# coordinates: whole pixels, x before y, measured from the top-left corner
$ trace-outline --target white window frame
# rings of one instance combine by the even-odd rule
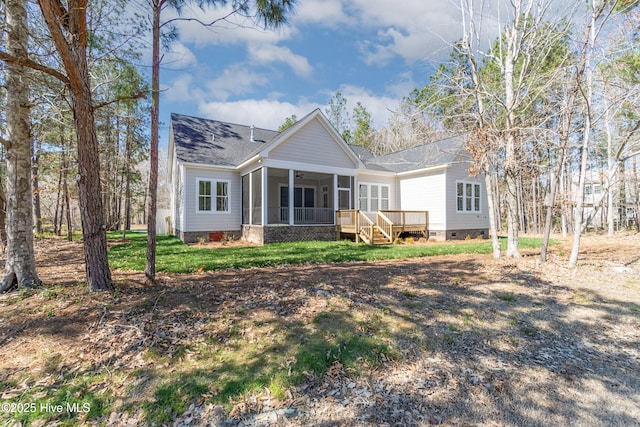
[[[456,196],[455,200],[457,213],[469,213],[476,214],[482,212],[482,200],[481,195],[482,191],[482,187],[479,182],[458,180],[455,184]],[[459,185],[462,185],[462,195],[458,194],[458,189]],[[461,197],[462,199],[462,209],[459,208],[459,203]],[[470,186],[471,194],[468,194],[468,186]]]
[[[372,212],[389,210],[391,206],[391,188],[389,184],[371,183],[366,183],[362,182],[358,184],[358,209],[362,208],[360,202],[366,198],[366,204],[367,206],[365,212]],[[377,209],[372,209],[373,192],[371,188],[376,187],[376,194],[375,201],[377,205]],[[360,190],[361,187],[366,187],[366,195],[363,197]],[[386,188],[387,197],[383,198],[383,188]],[[386,201],[386,207],[383,207],[383,202]]]
[[[202,178],[196,178],[196,192],[195,190],[196,198],[195,202],[196,213],[203,214],[231,214],[231,181],[224,179]],[[209,182],[211,186],[211,210],[201,210],[199,201],[201,196],[200,193],[200,182]],[[219,183],[224,183],[227,187],[227,210],[217,210],[217,201],[218,197],[222,197],[217,194],[217,188]]]

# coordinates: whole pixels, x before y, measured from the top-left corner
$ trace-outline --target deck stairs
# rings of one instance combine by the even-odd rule
[[[366,243],[372,245],[378,245],[391,244],[392,242],[388,237],[384,235],[380,227],[376,226],[373,226],[373,235],[371,239],[362,229],[360,233],[360,238]]]

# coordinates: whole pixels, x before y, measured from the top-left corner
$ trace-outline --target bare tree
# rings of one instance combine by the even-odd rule
[[[581,84],[580,90],[585,106],[583,116],[583,125],[579,179],[576,197],[576,206],[574,210],[574,234],[571,254],[569,260],[569,266],[576,266],[580,249],[580,242],[584,226],[584,192],[592,138],[594,91],[594,69],[593,58],[597,40],[604,26],[614,12],[622,7],[632,7],[637,1],[623,1],[615,0],[605,1],[591,0],[586,3],[586,29],[584,38],[585,52],[585,64],[584,80]]]

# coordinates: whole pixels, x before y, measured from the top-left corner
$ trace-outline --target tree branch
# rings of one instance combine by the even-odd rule
[[[110,105],[121,101],[132,100],[143,98],[146,98],[148,91],[140,90],[130,95],[118,97],[115,99],[98,104],[93,107],[96,110]]]
[[[243,10],[243,6],[240,6],[235,9],[231,11],[226,15],[216,19],[210,22],[206,22],[201,20],[197,18],[187,18],[179,17],[167,20],[160,25],[163,27],[177,21],[183,21],[190,22],[188,21],[196,22],[205,27],[212,27],[217,23],[221,21],[227,21],[228,18]]]
[[[31,60],[27,58],[18,58],[7,53],[3,51],[0,51],[0,60],[22,66],[30,68],[44,73],[56,78],[65,84],[69,83],[68,77],[64,74],[54,69],[39,63]]]
[[[61,11],[59,5],[59,1],[53,0],[37,0],[44,19],[68,75],[65,83],[75,92],[79,92],[83,89],[78,88],[82,80],[81,73],[74,59],[74,52],[72,47],[67,40],[63,32],[63,27],[66,31],[67,26],[62,26],[64,21],[60,21],[65,17],[58,16]]]

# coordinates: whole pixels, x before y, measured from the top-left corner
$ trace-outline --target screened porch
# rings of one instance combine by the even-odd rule
[[[355,178],[351,176],[306,171],[302,170],[271,168],[264,167],[242,176],[242,224],[250,225],[335,225],[335,212],[339,209],[349,209],[353,206],[354,186]]]

